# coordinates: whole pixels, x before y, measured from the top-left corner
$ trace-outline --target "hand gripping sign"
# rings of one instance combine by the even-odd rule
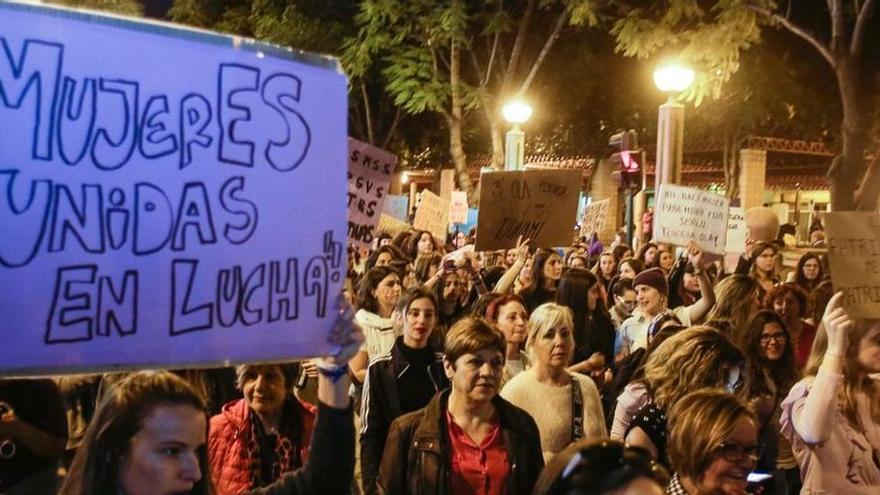
[[[346,215],[346,81],[335,61],[244,40],[151,23],[27,4],[0,3],[0,232],[0,281],[3,345],[0,349],[0,372],[7,375],[129,368],[187,366],[273,360],[328,353],[326,337],[335,319],[335,301],[345,273]]]

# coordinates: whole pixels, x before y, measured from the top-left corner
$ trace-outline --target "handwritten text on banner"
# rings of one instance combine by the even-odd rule
[[[330,350],[326,339],[336,317],[335,302],[345,275],[346,80],[332,60],[286,52],[266,45],[169,27],[33,5],[0,3],[0,230],[6,233],[0,240],[0,314],[4,346],[0,347],[0,370],[6,374],[219,364],[229,361],[261,361],[322,354]]]

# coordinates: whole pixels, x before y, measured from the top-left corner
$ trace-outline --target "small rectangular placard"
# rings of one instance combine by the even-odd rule
[[[350,242],[360,246],[369,246],[373,240],[380,215],[384,210],[390,184],[398,158],[391,153],[349,137],[348,144],[349,151],[348,174],[348,228]]]
[[[696,241],[705,252],[724,255],[728,225],[729,198],[697,189],[670,184],[662,184],[657,197],[654,218],[653,235],[656,242],[668,243],[684,247],[692,240]]]
[[[466,192],[462,191],[452,191],[449,212],[449,224],[463,224],[467,222],[468,205]]]
[[[233,362],[275,361],[325,354],[331,349],[326,339],[336,320],[335,301],[345,277],[347,82],[336,61],[250,41],[164,25],[38,5],[0,2],[0,232],[0,291],[4,294],[0,307],[0,374],[13,375],[217,365]]]
[[[745,250],[746,236],[747,238],[746,225],[744,215],[744,211],[742,207],[730,207],[728,219],[727,233],[725,245],[725,249],[727,253],[731,253],[742,254]]]
[[[481,176],[480,201],[476,246],[476,250],[493,250],[514,247],[519,236],[529,239],[538,247],[554,247],[570,245],[573,239],[582,174],[580,170],[530,170],[524,171],[484,172]]]
[[[581,231],[581,235],[590,238],[595,233],[600,233],[605,229],[610,205],[610,199],[591,202],[585,209],[582,222]]]
[[[413,227],[417,230],[422,230],[430,232],[438,243],[445,243],[447,235],[449,208],[449,201],[438,196],[429,190],[424,190],[421,194],[421,199],[414,218]]]
[[[843,304],[849,315],[855,318],[875,319],[880,318],[880,214],[867,212],[831,212],[823,214],[826,229],[828,254],[833,285],[836,291],[843,291]]]

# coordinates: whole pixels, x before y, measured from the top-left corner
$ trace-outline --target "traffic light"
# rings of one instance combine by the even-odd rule
[[[636,131],[632,129],[628,131],[620,131],[611,136],[609,140],[609,146],[617,147],[618,151],[612,154],[610,159],[617,169],[615,175],[619,174],[621,186],[625,189],[632,189],[637,191],[643,189],[643,176],[644,152],[638,148],[638,135]]]

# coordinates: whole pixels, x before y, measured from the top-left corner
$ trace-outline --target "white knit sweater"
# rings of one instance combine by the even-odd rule
[[[570,385],[558,386],[541,383],[536,378],[535,369],[531,368],[513,377],[504,387],[501,392],[502,397],[530,414],[538,426],[545,463],[555,454],[571,444],[572,402]],[[573,375],[582,389],[584,415],[584,430],[586,439],[607,438],[607,433],[600,398],[596,386],[589,377],[574,372]]]

